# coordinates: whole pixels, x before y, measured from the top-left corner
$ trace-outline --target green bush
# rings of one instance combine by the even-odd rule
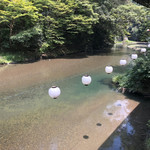
[[[135,65],[132,66],[132,69],[128,70],[128,72],[126,74],[117,76],[114,77],[113,80],[114,83],[119,83],[117,84],[121,87],[127,88],[128,90],[128,91],[132,92],[149,93],[150,91],[150,64],[149,66],[150,62],[150,55],[148,51],[146,56],[145,57],[142,53],[141,56],[142,57],[140,57],[135,61]]]

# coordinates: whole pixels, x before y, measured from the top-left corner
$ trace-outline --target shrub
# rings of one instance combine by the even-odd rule
[[[128,71],[126,74],[117,76],[114,77],[113,80],[114,83],[119,83],[117,84],[121,87],[127,88],[128,90],[128,91],[132,92],[149,93],[150,91],[150,65],[149,67],[150,61],[150,55],[148,51],[146,56],[144,56],[144,55],[139,58],[135,61],[135,65],[131,67],[133,68],[129,70]]]

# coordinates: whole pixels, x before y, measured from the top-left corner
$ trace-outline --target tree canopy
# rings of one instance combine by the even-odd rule
[[[150,16],[150,12],[148,8],[147,10],[145,7],[137,5],[133,3],[130,3],[126,5],[121,5],[116,8],[112,9],[111,13],[111,17],[114,22],[115,23],[117,28],[116,31],[118,31],[118,34],[123,35],[123,36],[128,35],[129,38],[133,40],[147,41],[146,40],[147,36],[146,35],[147,30],[150,26],[149,23],[149,19],[148,21],[147,16]]]
[[[0,35],[0,50],[15,51],[32,52],[39,56],[43,53],[46,53],[51,56],[55,57],[59,55],[65,55],[69,53],[88,51],[92,52],[99,49],[112,46],[114,43],[115,36],[123,36],[125,35],[129,36],[132,32],[137,39],[142,39],[143,41],[148,37],[141,36],[144,30],[149,27],[149,24],[145,22],[145,15],[150,13],[144,7],[134,4],[129,1],[123,0],[57,0],[58,1],[52,0],[0,0],[0,26],[1,30]]]

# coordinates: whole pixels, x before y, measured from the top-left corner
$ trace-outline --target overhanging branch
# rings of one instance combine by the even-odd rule
[[[150,8],[150,0],[133,0],[136,2],[142,5]]]

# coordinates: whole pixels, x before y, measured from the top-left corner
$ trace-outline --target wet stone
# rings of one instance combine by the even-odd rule
[[[95,124],[98,126],[102,126],[102,124],[100,123]]]
[[[84,139],[88,139],[90,137],[86,135],[83,136]]]
[[[108,113],[108,115],[113,115],[113,113]]]

